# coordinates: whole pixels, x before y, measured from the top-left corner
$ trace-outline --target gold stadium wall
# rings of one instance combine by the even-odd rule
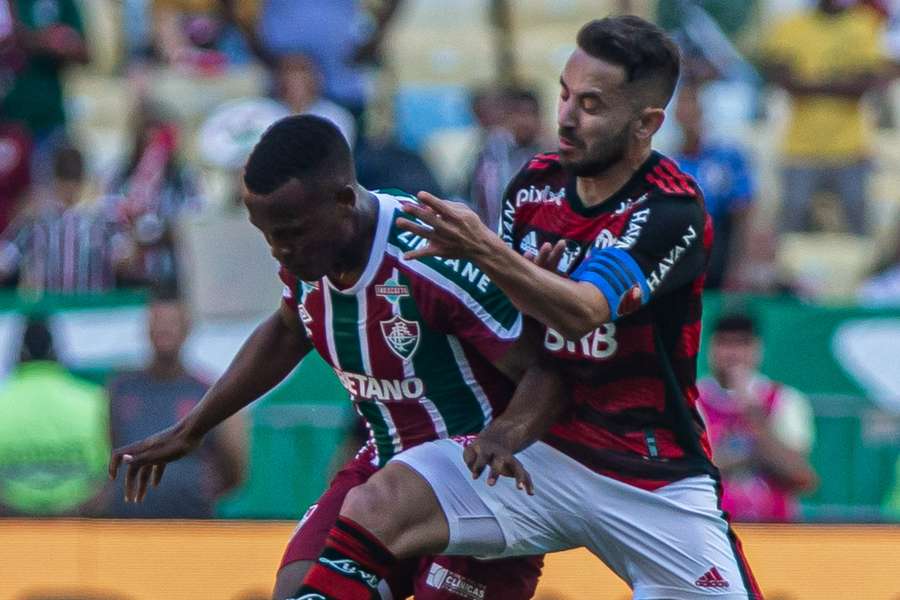
[[[284,522],[190,521],[0,520],[0,600],[266,600],[283,545],[294,525]],[[744,547],[768,600],[900,600],[900,526],[744,526],[738,528]],[[580,550],[549,556],[537,598],[541,600],[629,599],[626,587],[588,553]]]

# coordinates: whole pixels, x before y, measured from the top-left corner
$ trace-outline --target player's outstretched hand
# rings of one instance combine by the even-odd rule
[[[443,258],[472,258],[478,254],[487,250],[486,241],[493,233],[485,226],[471,209],[462,203],[443,200],[427,192],[419,192],[417,196],[420,204],[410,202],[404,204],[404,210],[421,221],[421,224],[405,218],[397,219],[398,227],[428,240],[428,244],[422,247],[405,253],[404,258],[411,260],[431,256],[439,256]]]
[[[530,475],[508,446],[501,440],[484,432],[465,448],[463,458],[472,473],[474,479],[478,479],[486,467],[491,467],[486,482],[490,486],[495,485],[500,476],[514,477],[518,489],[524,490],[530,495],[534,495],[534,486]]]
[[[566,243],[563,238],[552,245],[548,242],[543,243],[537,255],[530,253],[525,256],[538,266],[544,269],[556,272],[566,247]]]
[[[166,464],[182,457],[194,450],[199,445],[200,440],[187,435],[185,429],[177,425],[135,443],[113,450],[108,467],[110,479],[115,479],[120,466],[124,464],[128,466],[125,484],[125,502],[141,502],[145,498],[150,484],[154,487],[158,486],[162,479]]]

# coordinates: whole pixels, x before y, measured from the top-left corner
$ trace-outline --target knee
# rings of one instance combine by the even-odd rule
[[[341,510],[341,515],[367,527],[375,527],[387,522],[390,515],[396,508],[400,500],[390,486],[383,482],[378,477],[374,477],[365,483],[351,489],[345,498]]]

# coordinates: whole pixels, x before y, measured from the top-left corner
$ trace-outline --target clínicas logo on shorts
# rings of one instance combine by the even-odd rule
[[[443,590],[467,600],[484,600],[486,596],[486,586],[466,578],[439,565],[432,563],[426,580],[426,584],[436,589]]]

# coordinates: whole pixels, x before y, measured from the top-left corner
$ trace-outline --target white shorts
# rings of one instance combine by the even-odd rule
[[[707,474],[680,480],[650,492],[596,473],[541,441],[516,455],[533,479],[535,493],[533,497],[516,488],[514,480],[503,476],[494,487],[485,484],[486,476],[474,481],[462,458],[464,447],[461,441],[446,439],[417,446],[394,457],[422,476],[433,489],[449,524],[450,542],[444,553],[494,558],[555,552],[583,546],[595,554],[633,589],[635,599],[674,600],[701,598],[734,599],[761,598],[748,590],[755,585],[729,525],[718,508],[715,482]]]

